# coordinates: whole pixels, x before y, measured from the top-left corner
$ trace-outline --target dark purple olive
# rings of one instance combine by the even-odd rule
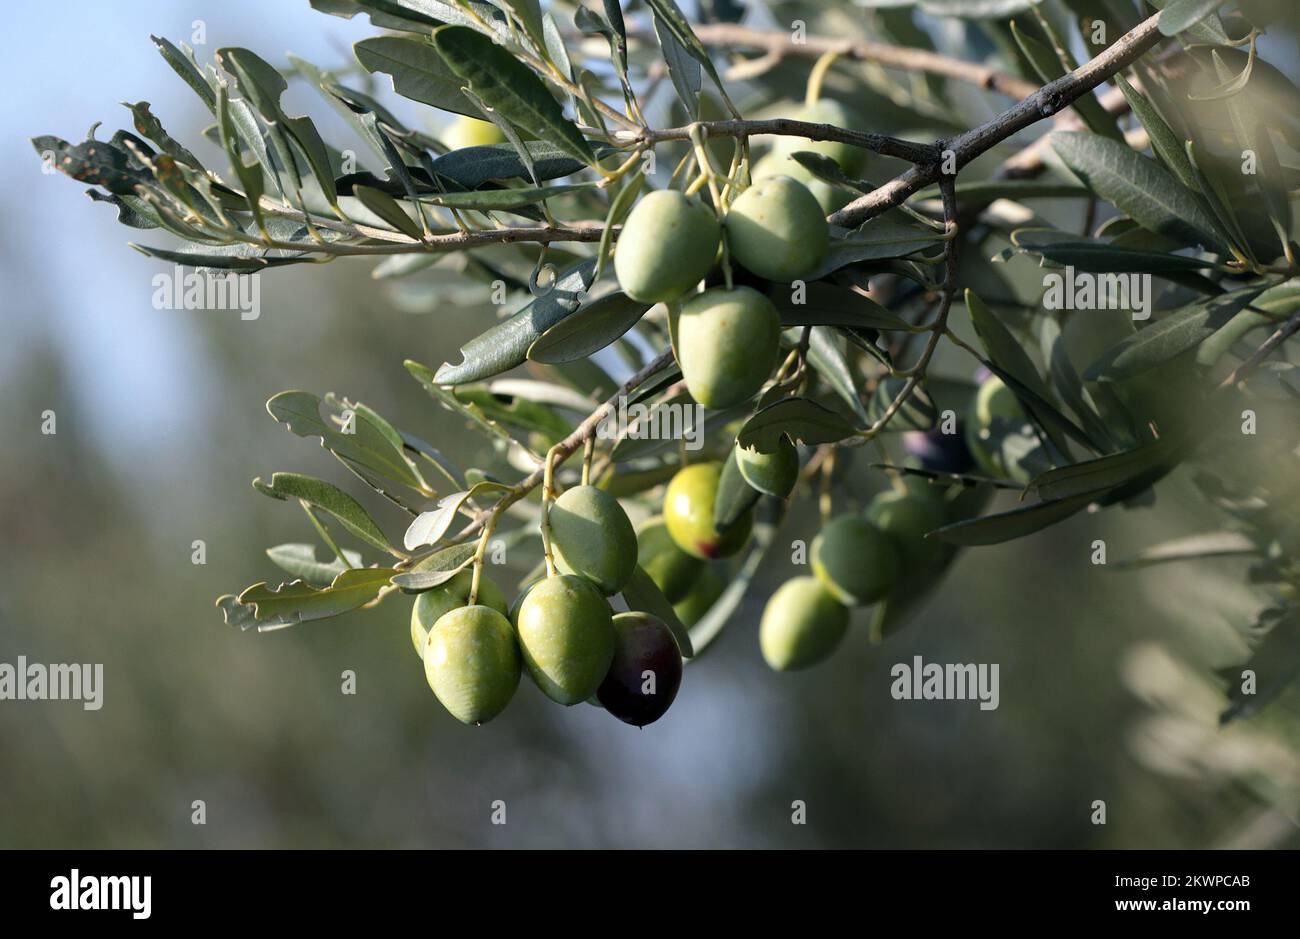
[[[637,726],[645,726],[659,719],[670,707],[680,687],[683,665],[680,649],[671,631],[660,619],[645,613],[630,612],[614,615],[615,649],[614,658],[607,674],[597,691],[597,698],[607,711],[622,721]]]
[[[960,421],[954,434],[945,434],[939,429],[928,431],[910,431],[904,434],[903,444],[906,452],[919,461],[921,468],[933,472],[963,474],[974,468],[975,462],[966,442]]]

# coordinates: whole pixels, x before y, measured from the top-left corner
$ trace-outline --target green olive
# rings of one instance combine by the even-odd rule
[[[458,116],[451,124],[442,139],[449,149],[454,150],[475,146],[482,146],[505,143],[507,139],[502,131],[494,123],[465,116]]]
[[[720,227],[714,211],[700,201],[675,190],[656,190],[642,197],[628,217],[619,236],[615,250],[614,267],[620,286],[629,297],[647,303],[666,302],[678,298],[697,284],[713,265],[720,241]]]
[[[721,463],[712,462],[690,465],[678,471],[666,488],[663,515],[668,532],[679,547],[691,556],[707,560],[730,556],[740,550],[748,539],[752,526],[752,512],[748,511],[725,532],[719,532],[714,523],[714,513],[721,471]]]
[[[977,393],[971,417],[965,424],[966,443],[980,470],[988,476],[1025,482],[1051,465],[1031,424],[1028,416],[1011,389],[996,376],[991,376],[982,383]]]
[[[423,657],[428,633],[431,627],[444,615],[453,609],[466,606],[472,582],[472,569],[461,571],[443,585],[420,593],[413,606],[410,620],[412,641],[417,655]],[[480,579],[477,603],[494,609],[504,614],[509,609],[505,597],[500,588],[484,574]]]
[[[742,286],[731,289],[714,288],[692,297],[670,312],[674,337],[674,350],[689,392],[696,401],[708,408],[723,409],[742,403],[755,395],[773,371],[779,351],[781,325],[779,313],[768,298],[752,288]]]
[[[466,724],[479,724],[492,719],[506,707],[518,686],[521,670],[519,650],[513,628],[502,612],[489,607],[476,605],[453,609],[437,620],[429,633],[424,652],[425,677],[440,702],[456,718]]]
[[[806,277],[814,273],[825,257],[829,241],[829,229],[821,206],[806,186],[789,176],[778,176],[756,182],[733,202],[724,219],[727,242],[733,258],[751,272],[768,280],[785,283]]]
[[[848,177],[860,174],[865,164],[866,150],[838,141],[814,141],[809,138],[778,136],[772,146],[769,155],[788,156],[796,152],[811,152],[832,158]],[[791,115],[791,119],[840,127],[854,127],[855,122],[839,102],[825,97],[812,104],[803,106]]]
[[[632,524],[616,498],[595,486],[585,485],[568,489],[552,503],[549,514],[552,547],[557,568],[563,573],[580,575],[591,581],[606,595],[617,593],[626,583],[634,571],[637,563],[637,539]]]
[[[844,515],[831,521],[813,541],[810,552],[813,573],[835,599],[846,605],[869,605],[883,597],[900,573],[899,550],[888,536],[865,518],[855,515]]]
[[[714,567],[706,567],[685,597],[675,604],[673,608],[682,624],[689,628],[695,625],[714,605],[726,587],[726,583],[720,573]]]
[[[944,509],[936,497],[928,493],[911,490],[905,493],[894,490],[880,492],[872,501],[865,512],[866,519],[894,539],[905,571],[915,567],[928,567],[938,563],[947,554],[944,543],[924,535],[943,526],[946,522]]]
[[[701,560],[682,551],[669,533],[663,518],[658,516],[647,521],[638,532],[638,563],[655,583],[670,603],[675,603],[685,598],[705,567]]]
[[[584,578],[574,575],[557,575],[540,582],[531,588],[519,608],[517,630],[524,663],[535,682],[549,698],[565,706],[580,703],[593,695],[608,671],[614,652],[614,639],[611,609],[598,588]]]
[[[746,449],[737,444],[736,453],[737,463],[742,476],[750,486],[764,493],[784,499],[790,494],[798,477],[799,461],[797,449],[787,436],[781,436],[776,450],[771,453],[762,453],[757,450]]]
[[[817,177],[810,171],[790,155],[772,152],[765,155],[755,162],[751,171],[753,180],[758,181],[780,176],[788,176],[803,184],[815,197],[824,214],[828,215],[847,205],[853,198],[853,193],[840,187],[832,185]]]
[[[801,669],[815,664],[827,658],[841,642],[847,630],[849,615],[848,609],[836,601],[817,578],[802,575],[787,581],[770,598],[761,617],[759,634],[761,651],[768,666],[778,671]]]

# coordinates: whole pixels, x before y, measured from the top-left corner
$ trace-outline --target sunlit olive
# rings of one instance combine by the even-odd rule
[[[799,474],[799,461],[796,447],[787,437],[781,436],[775,451],[765,454],[755,449],[747,449],[737,444],[736,449],[737,464],[742,476],[751,487],[767,494],[782,498],[787,497],[793,488]]]
[[[725,589],[727,583],[715,567],[706,567],[684,598],[674,604],[673,609],[681,623],[689,628],[695,625],[713,606]]]
[[[785,283],[811,275],[824,260],[829,240],[829,229],[821,206],[806,186],[787,175],[757,181],[733,202],[724,219],[727,242],[733,258],[750,271],[769,280]]]
[[[779,313],[768,298],[754,289],[742,286],[731,289],[713,288],[692,297],[670,313],[673,322],[674,350],[689,392],[696,401],[708,408],[721,409],[739,404],[754,396],[773,371],[779,350],[781,324]]]
[[[429,629],[447,612],[467,604],[472,582],[472,570],[468,569],[460,572],[444,584],[419,594],[413,606],[410,621],[411,638],[418,656],[423,657]],[[485,575],[480,578],[477,605],[490,607],[504,614],[508,609],[506,598],[498,586]]]
[[[846,607],[837,602],[818,579],[806,575],[788,580],[770,598],[761,617],[759,635],[762,654],[769,667],[779,671],[801,669],[817,663],[828,657],[842,641],[847,629],[849,613]]]
[[[456,718],[466,724],[479,724],[492,719],[506,707],[518,686],[521,668],[519,651],[514,630],[504,615],[497,609],[477,605],[453,609],[438,620],[430,631],[424,649],[424,660],[426,679],[440,702]]]
[[[858,515],[845,515],[834,519],[824,527],[812,543],[810,557],[813,573],[835,599],[846,605],[868,605],[883,597],[900,573],[899,551],[893,541],[875,525]]]
[[[804,185],[816,199],[824,214],[828,215],[847,205],[853,198],[853,192],[840,187],[832,185],[817,177],[791,155],[773,152],[765,155],[755,162],[751,171],[753,180],[758,181],[780,176],[787,176],[796,180]]]
[[[770,151],[770,155],[785,156],[797,152],[813,152],[833,159],[844,173],[851,178],[862,171],[865,161],[866,150],[836,141],[815,141],[808,138],[785,136],[777,136]],[[801,107],[789,115],[790,119],[830,125],[836,127],[852,127],[855,123],[843,106],[838,102],[828,98],[821,98],[815,103]]]
[[[664,302],[676,299],[698,283],[712,267],[720,240],[720,228],[714,211],[697,199],[675,190],[656,190],[642,197],[624,223],[615,248],[614,268],[620,285],[629,296],[646,303]]]
[[[647,521],[638,532],[638,562],[658,587],[670,603],[676,603],[684,598],[691,590],[692,586],[700,576],[704,566],[701,560],[684,552],[672,538],[662,517],[656,517]]]
[[[455,150],[473,146],[481,146],[505,143],[507,139],[502,131],[494,123],[465,116],[458,116],[453,120],[442,139],[449,149]]]
[[[749,510],[725,532],[720,532],[714,524],[714,513],[722,464],[711,462],[690,465],[680,470],[667,485],[662,514],[670,536],[683,551],[697,558],[706,559],[722,558],[737,553],[747,540],[752,526],[752,515]]]
[[[866,519],[895,540],[905,572],[916,566],[930,566],[942,559],[946,552],[944,543],[924,535],[945,525],[944,508],[937,496],[918,488],[902,492],[892,489],[876,494],[865,513]]]
[[[660,619],[642,612],[627,612],[613,616],[614,653],[610,668],[597,691],[597,699],[612,715],[625,722],[637,726],[645,726],[660,718],[670,707],[678,692],[682,678],[683,662],[679,646],[671,631]]]
[[[606,595],[618,592],[632,575],[637,563],[637,539],[632,524],[616,498],[596,486],[585,485],[566,490],[552,503],[549,514],[552,547],[557,568],[563,573],[581,575],[591,581]]]
[[[528,591],[517,613],[517,632],[525,666],[538,686],[552,700],[565,705],[576,704],[592,696],[607,672],[614,653],[614,639],[609,605],[598,589],[590,581],[576,575],[558,575],[539,582]]]

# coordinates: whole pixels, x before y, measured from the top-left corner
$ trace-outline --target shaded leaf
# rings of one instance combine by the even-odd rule
[[[1012,540],[1034,533],[1058,523],[1079,512],[1099,497],[1101,492],[1079,494],[1065,499],[1044,501],[1001,513],[959,522],[944,527],[926,535],[951,544],[966,546],[978,546],[996,544]]]
[[[714,502],[714,526],[720,531],[726,531],[736,524],[758,501],[761,493],[749,485],[740,471],[737,459],[736,448],[732,447],[724,463],[720,474],[718,487]]]
[[[738,442],[748,449],[757,449],[765,454],[776,451],[782,435],[788,436],[792,442],[813,445],[838,442],[856,434],[857,430],[841,415],[810,399],[801,397],[789,397],[763,407],[744,424],[737,437]]]
[[[683,656],[689,658],[695,655],[691,635],[657,585],[638,564],[633,574],[620,592],[631,611],[647,613],[660,619],[667,625],[677,641]]]
[[[616,291],[584,305],[548,329],[531,344],[527,351],[527,359],[549,364],[571,361],[589,356],[611,344],[630,330],[653,305],[634,300],[621,291]]]
[[[1136,569],[1167,562],[1259,554],[1259,548],[1248,538],[1239,532],[1221,531],[1176,538],[1144,549],[1133,556],[1113,562],[1108,566],[1118,570]]]
[[[258,478],[253,481],[254,488],[266,495],[282,500],[299,499],[334,516],[349,532],[385,552],[394,553],[394,549],[382,531],[362,506],[351,496],[334,485],[323,480],[295,473],[274,473],[269,484]]]
[[[468,501],[485,492],[501,492],[510,488],[503,484],[490,481],[484,481],[474,485],[468,490],[451,494],[439,500],[434,509],[422,513],[414,519],[406,530],[403,541],[407,550],[413,551],[422,546],[435,544],[445,536],[456,518],[462,506]]]

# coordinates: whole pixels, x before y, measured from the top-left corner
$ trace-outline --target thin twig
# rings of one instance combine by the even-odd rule
[[[776,135],[800,137],[818,141],[834,141],[914,163],[929,163],[937,158],[933,145],[913,142],[878,133],[855,131],[828,124],[778,118],[762,120],[729,120],[703,121],[687,126],[663,129],[643,129],[635,139],[653,144],[660,141],[689,139],[693,127],[700,127],[711,137],[747,137],[757,135]],[[624,134],[616,134],[615,138],[623,138]]]

